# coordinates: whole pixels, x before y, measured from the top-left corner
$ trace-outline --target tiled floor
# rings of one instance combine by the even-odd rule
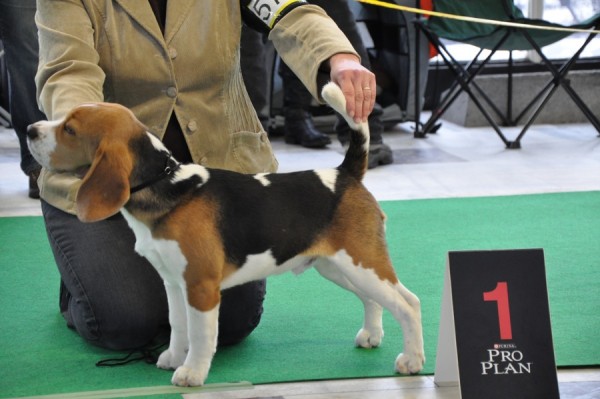
[[[504,195],[569,191],[600,190],[600,138],[594,128],[587,124],[534,126],[523,139],[521,150],[507,150],[491,129],[485,128],[465,129],[445,122],[438,134],[422,139],[413,139],[410,124],[402,124],[385,133],[384,140],[394,150],[396,164],[368,171],[365,181],[368,187],[379,200]],[[440,388],[433,385],[433,377],[413,377],[260,385],[247,389],[185,395],[189,399],[218,398],[300,398],[305,399],[338,398],[342,399],[433,398],[459,398],[457,387]],[[18,145],[14,132],[0,127],[0,216],[40,215],[39,202],[27,198],[27,180],[18,167],[19,158]],[[343,156],[341,147],[336,143],[323,150],[311,150],[285,145],[279,137],[272,140],[282,172],[302,169],[337,166]],[[581,399],[600,398],[600,369],[559,371],[561,395],[563,399]],[[507,129],[508,136],[515,130]]]

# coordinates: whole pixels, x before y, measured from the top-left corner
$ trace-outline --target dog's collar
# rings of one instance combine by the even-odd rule
[[[172,155],[169,151],[166,155],[166,160],[164,169],[157,175],[150,179],[135,186],[129,189],[131,194],[135,193],[156,183],[161,180],[171,175],[179,168],[180,164],[176,159],[172,157]]]

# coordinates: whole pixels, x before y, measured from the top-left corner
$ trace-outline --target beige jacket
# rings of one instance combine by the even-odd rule
[[[268,138],[261,126],[242,82],[239,60],[241,17],[239,0],[175,0],[169,2],[164,37],[147,2],[139,0],[38,0],[37,22],[40,42],[40,65],[36,78],[40,106],[50,120],[62,118],[72,107],[85,102],[106,101],[126,105],[154,133],[162,138],[170,116],[174,111],[195,162],[210,167],[228,169],[246,173],[273,172],[278,168]],[[281,19],[269,35],[279,54],[317,98],[317,72],[322,63],[335,53],[356,53],[342,33],[319,7],[306,5],[295,9]],[[75,213],[74,200],[81,180],[69,174],[44,171],[40,179],[42,198],[51,204],[70,213]]]

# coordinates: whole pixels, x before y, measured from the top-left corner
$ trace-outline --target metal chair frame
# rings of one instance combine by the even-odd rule
[[[573,90],[567,77],[568,73],[579,58],[582,52],[597,34],[592,31],[573,56],[557,68],[543,53],[541,48],[535,41],[526,29],[514,28],[507,28],[504,34],[484,59],[479,59],[486,48],[481,48],[473,60],[464,65],[456,60],[441,40],[427,25],[423,19],[418,19],[415,23],[417,28],[437,50],[444,63],[454,76],[455,80],[437,107],[433,110],[430,118],[421,126],[417,122],[414,137],[424,138],[428,133],[434,133],[439,127],[439,120],[462,92],[466,93],[508,149],[521,148],[521,140],[539,115],[558,87],[561,86],[600,134],[600,122],[578,94]],[[541,62],[552,75],[549,80],[526,106],[520,112],[515,118],[512,117],[513,77],[513,62],[512,51],[509,51],[507,86],[507,111],[503,113],[474,80],[489,63],[490,59],[502,46],[511,35],[515,34],[518,29],[532,49],[540,56]],[[525,124],[514,140],[509,140],[499,126],[518,126],[521,122]],[[484,101],[501,122],[499,124],[484,106]],[[417,103],[416,112],[420,112],[420,107]],[[507,15],[511,19],[515,18],[511,15]],[[527,119],[524,118],[533,111]],[[510,9],[505,5],[506,10]]]

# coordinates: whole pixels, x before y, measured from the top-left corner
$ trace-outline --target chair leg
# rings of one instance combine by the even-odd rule
[[[414,102],[415,108],[414,112],[415,116],[415,127],[413,136],[416,138],[425,138],[425,134],[422,129],[420,129],[421,124],[420,119],[422,104],[423,100],[420,95],[420,63],[419,65],[420,57],[420,24],[418,19],[414,22],[415,28],[415,93],[415,97]],[[417,7],[420,7],[420,2],[417,2]]]
[[[511,49],[509,52],[508,66],[507,87],[507,105],[506,118],[510,125],[514,126],[515,124],[512,118],[512,110],[513,106],[512,102],[513,98],[513,53]]]
[[[10,128],[12,125],[11,116],[9,112],[4,109],[5,108],[0,107],[0,125],[2,125],[7,128]]]

